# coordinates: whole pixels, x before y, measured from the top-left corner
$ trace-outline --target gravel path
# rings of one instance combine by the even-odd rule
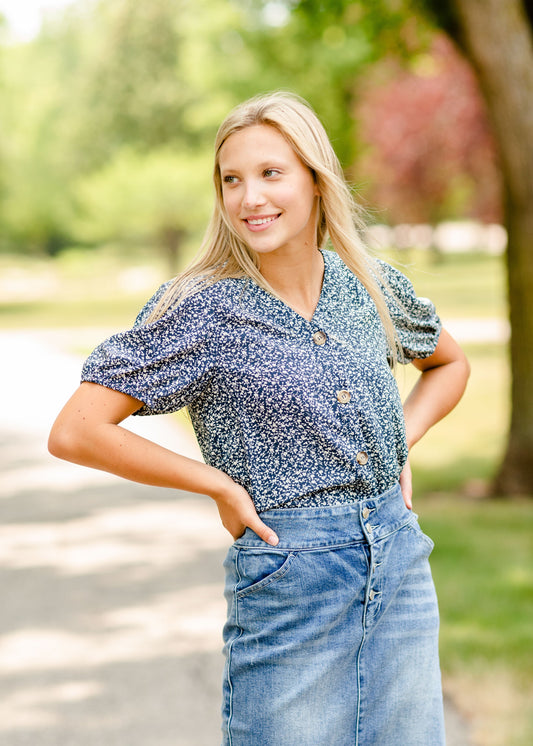
[[[212,501],[185,493],[130,484],[113,477],[57,461],[47,454],[44,440],[54,417],[78,381],[81,360],[67,350],[94,346],[102,337],[101,329],[81,332],[0,332],[4,363],[0,375],[4,397],[0,425],[1,467],[0,500],[0,586],[2,590],[2,612],[0,619],[0,745],[5,746],[216,746],[219,742],[219,684],[222,670],[221,631],[224,616],[222,561],[229,542]],[[193,457],[198,453],[196,444],[169,417],[132,418],[132,429]],[[448,746],[469,746],[467,727],[451,703],[446,703]]]

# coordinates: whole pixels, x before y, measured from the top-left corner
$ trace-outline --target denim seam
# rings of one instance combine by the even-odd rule
[[[367,543],[366,537],[362,537],[361,539],[346,541],[341,543],[321,544],[310,546],[303,546],[291,545],[290,547],[286,547],[278,545],[274,548],[280,551],[295,552],[320,551],[328,551],[332,549],[343,548],[351,546],[355,546]],[[245,550],[251,549],[258,551],[272,552],[273,546],[265,547],[264,545],[244,544],[234,544],[235,548],[238,550],[246,549]]]
[[[406,527],[410,527],[414,520],[410,517],[407,521],[396,528],[392,530],[387,533],[382,534],[377,537],[373,537],[371,543],[376,543],[374,542],[380,541],[389,537]]]
[[[357,655],[356,669],[357,679],[357,696],[356,717],[355,740],[354,746],[358,746],[359,742],[360,713],[361,707],[361,657],[366,640],[366,622],[368,606],[368,597],[371,581],[372,557],[372,546],[369,546],[369,555],[367,555],[367,576],[365,588],[365,596],[362,620],[362,632],[361,641]]]
[[[235,568],[238,580],[234,587],[233,593],[234,597],[234,605],[235,621],[236,625],[239,629],[239,633],[231,642],[228,648],[227,667],[227,680],[229,688],[229,710],[227,724],[228,746],[232,746],[232,741],[231,728],[233,713],[233,687],[231,677],[231,662],[234,643],[241,637],[243,631],[239,623],[237,596],[237,586],[241,579],[238,563],[238,552],[235,558]]]

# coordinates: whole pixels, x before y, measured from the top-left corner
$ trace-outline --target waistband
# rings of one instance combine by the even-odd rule
[[[255,547],[272,550],[292,550],[311,549],[340,546],[361,542],[373,543],[391,534],[416,519],[416,515],[406,508],[402,495],[400,485],[396,485],[380,495],[347,504],[309,508],[281,509],[268,510],[260,514],[261,519],[276,532],[280,542],[274,548],[262,540],[249,528],[233,545],[237,548]]]

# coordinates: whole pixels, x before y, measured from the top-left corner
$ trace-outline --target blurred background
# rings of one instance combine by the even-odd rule
[[[367,218],[369,247],[407,273],[419,293],[434,300],[445,324],[466,349],[473,368],[463,403],[413,451],[417,513],[436,544],[432,563],[442,614],[441,653],[446,697],[459,726],[458,745],[519,746],[533,743],[533,549],[533,218],[533,44],[531,3],[525,1],[335,0],[52,0],[0,0],[0,331],[5,404],[0,420],[2,470],[0,491],[3,610],[0,625],[0,668],[3,672],[0,742],[6,746],[116,743],[131,746],[202,746],[218,742],[204,715],[218,696],[221,563],[228,542],[208,500],[138,488],[53,463],[45,451],[46,433],[57,410],[77,384],[82,359],[105,336],[128,325],[157,286],[185,266],[199,247],[212,204],[212,142],[218,125],[234,104],[259,92],[284,88],[306,97],[322,119]],[[160,438],[194,456],[198,451],[185,413],[151,426]],[[410,370],[398,374],[403,393],[414,382]],[[193,546],[191,536],[205,530],[210,539]],[[161,692],[182,702],[181,707],[158,697]]]

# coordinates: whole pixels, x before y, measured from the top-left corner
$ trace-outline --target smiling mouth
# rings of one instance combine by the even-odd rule
[[[261,218],[260,217],[254,218],[245,218],[244,220],[248,225],[255,226],[259,226],[268,224],[274,222],[279,216],[279,214],[275,215]]]

